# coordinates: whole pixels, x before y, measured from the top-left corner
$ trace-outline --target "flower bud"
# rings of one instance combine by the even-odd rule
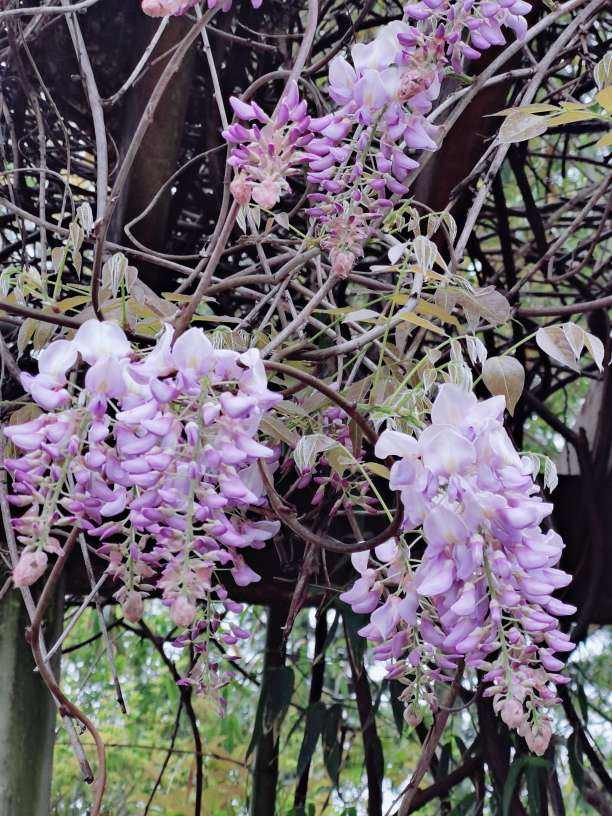
[[[543,719],[534,730],[526,733],[525,738],[527,745],[532,752],[539,756],[543,755],[548,747],[552,734],[550,723],[547,719]]]
[[[131,623],[138,623],[142,617],[144,608],[143,598],[141,594],[135,591],[130,591],[122,605],[123,615],[126,620]]]
[[[197,611],[195,604],[188,599],[185,595],[178,595],[173,602],[170,609],[170,618],[179,626],[187,627],[192,623]]]
[[[340,278],[345,279],[347,278],[353,269],[355,261],[355,257],[352,252],[345,251],[334,250],[330,253],[331,267],[332,274],[333,274]]]
[[[236,202],[241,206],[247,205],[251,201],[252,187],[242,173],[240,173],[235,176],[230,185],[230,190]]]
[[[263,208],[269,210],[273,208],[279,201],[281,193],[281,187],[279,182],[271,179],[265,179],[253,187],[252,196],[253,200]]]
[[[142,11],[149,16],[157,17],[161,16],[165,16],[167,13],[164,3],[160,2],[160,0],[143,0],[142,5]]]
[[[25,550],[22,553],[16,566],[13,571],[13,583],[16,588],[26,587],[31,585],[37,581],[43,574],[47,568],[48,558],[47,554],[42,550],[31,551]]]
[[[517,728],[523,720],[524,716],[523,707],[519,701],[509,696],[504,703],[501,710],[501,717],[505,724],[510,728]]]
[[[404,719],[407,724],[412,727],[418,726],[422,721],[422,715],[410,707],[406,707],[404,711]]]

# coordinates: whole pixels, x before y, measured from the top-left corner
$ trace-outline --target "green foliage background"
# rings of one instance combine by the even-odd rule
[[[63,683],[69,695],[95,719],[107,745],[109,784],[104,813],[108,816],[141,816],[169,746],[179,700],[179,691],[152,644],[117,624],[110,631],[117,652],[117,668],[129,714],[123,717],[117,702],[101,638],[63,657]],[[245,761],[252,732],[259,690],[255,680],[261,676],[265,609],[253,608],[246,611],[244,623],[253,633],[240,664],[249,677],[239,674],[225,690],[227,716],[219,718],[215,702],[208,697],[193,697],[204,747],[204,816],[242,816],[248,813],[250,759]],[[340,625],[328,644],[323,704],[341,706],[345,734],[338,789],[334,785],[325,767],[321,738],[316,740],[310,777],[307,815],[360,816],[365,812],[365,777],[358,719],[347,667],[346,647]],[[281,725],[278,816],[291,816],[298,761],[306,723],[308,696],[314,611],[301,613],[288,646],[288,664],[294,672],[295,685],[291,703]],[[612,756],[606,741],[612,719],[609,691],[612,686],[612,667],[609,660],[610,637],[600,629],[580,648],[570,662],[571,690],[577,710],[609,762]],[[406,725],[399,734],[387,683],[371,682],[377,722],[385,757],[385,805],[390,806],[415,766],[420,750],[419,736]],[[183,714],[175,746],[161,785],[149,810],[151,816],[192,816],[195,768],[191,728]],[[82,781],[64,732],[60,728],[56,742],[52,805],[52,816],[86,816],[91,791]],[[567,722],[560,716],[556,753],[557,768],[564,795],[567,816],[592,813],[590,806],[582,799],[574,780],[581,784],[581,756],[571,757],[566,746]],[[455,715],[443,740],[443,763],[457,764],[477,733],[471,707]],[[445,813],[457,816],[475,812],[474,789],[469,779],[453,790]],[[66,644],[68,648],[99,633],[98,618],[93,609],[81,619]],[[146,623],[158,634],[167,634],[167,620],[155,601],[147,608]],[[524,786],[523,797],[532,815],[536,816],[533,788],[523,766],[518,784]],[[484,813],[501,813],[501,804],[488,795]],[[419,811],[428,816],[441,812],[434,802]],[[185,657],[176,649],[165,647],[180,666]],[[106,609],[108,624],[114,624],[113,609]],[[370,667],[370,680],[381,675],[377,668]],[[334,610],[327,615],[333,633]],[[509,784],[517,785],[517,776],[511,774]]]

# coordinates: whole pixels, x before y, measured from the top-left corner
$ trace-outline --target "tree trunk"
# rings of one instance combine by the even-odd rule
[[[34,662],[30,648],[25,640],[24,633],[29,621],[21,596],[17,591],[11,590],[0,603],[0,816],[48,816],[50,809],[50,798],[56,709],[51,696],[38,674],[34,672]],[[63,595],[59,595],[56,603],[50,611],[46,628],[50,641],[61,630],[63,601]],[[58,672],[59,664],[53,668]]]
[[[279,727],[274,727],[269,729],[264,728],[257,745],[252,779],[251,805],[250,810],[251,816],[271,816],[275,813],[279,763]],[[267,625],[263,680],[261,694],[264,702],[272,691],[268,686],[270,673],[283,667],[285,663],[285,651],[283,639],[283,627],[287,617],[287,606],[275,604],[269,608]]]

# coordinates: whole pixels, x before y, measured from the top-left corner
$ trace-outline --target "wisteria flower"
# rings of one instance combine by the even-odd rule
[[[404,698],[408,722],[417,722],[424,708],[435,704],[433,682],[450,680],[461,659],[470,668],[484,670],[487,691],[505,722],[525,737],[531,750],[542,754],[552,733],[545,709],[556,701],[555,685],[567,681],[558,671],[564,666],[552,653],[571,650],[572,644],[559,627],[557,615],[573,614],[575,608],[559,601],[552,593],[568,584],[571,578],[556,567],[564,544],[554,531],[543,532],[539,526],[553,507],[541,499],[528,462],[520,457],[503,427],[504,398],[496,397],[480,402],[474,394],[452,384],[441,385],[430,412],[430,423],[415,437],[390,429],[382,433],[375,449],[378,457],[398,456],[390,471],[390,486],[400,492],[405,518],[406,541],[376,548],[372,560],[366,551],[351,558],[360,578],[340,597],[357,611],[370,614],[370,623],[360,631],[375,644],[375,657],[388,662],[388,674],[406,684]]]

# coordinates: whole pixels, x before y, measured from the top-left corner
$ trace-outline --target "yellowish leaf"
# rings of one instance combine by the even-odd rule
[[[376,462],[366,462],[364,466],[367,470],[376,475],[388,480],[390,479],[390,469],[380,463]]]
[[[342,307],[326,309],[319,309],[315,310],[316,312],[326,314],[333,316],[344,316],[356,310],[354,306],[345,306],[347,307]]]
[[[147,305],[141,303],[134,298],[129,298],[126,305],[127,314],[137,319],[148,320],[155,320],[159,323],[159,315]],[[122,305],[120,300],[118,299],[113,301],[108,301],[108,304],[105,304],[105,310],[107,305],[119,310]]]
[[[510,144],[516,142],[525,141],[541,135],[546,132],[548,125],[548,117],[544,116],[539,116],[517,109],[509,114],[501,126],[499,132],[498,137],[500,144]]]
[[[34,350],[38,351],[44,347],[56,331],[56,326],[50,323],[43,322],[39,322],[36,327],[32,342]]]
[[[521,363],[513,357],[505,356],[487,358],[483,365],[482,376],[484,383],[491,394],[505,396],[508,412],[513,416],[515,406],[523,391],[525,379],[525,372]]]
[[[408,322],[431,331],[439,335],[446,336],[446,332],[444,330],[427,319],[413,312],[399,312],[397,316]]]
[[[606,87],[599,91],[595,97],[597,101],[608,113],[612,113],[612,85]]]
[[[440,306],[434,303],[431,303],[427,301],[419,300],[416,306],[416,311],[423,314],[428,314],[438,318],[440,320],[445,323],[449,323],[459,328],[460,326],[458,319]]]
[[[35,403],[29,403],[24,405],[11,414],[9,418],[8,424],[12,426],[28,422],[34,419],[42,413],[40,408]],[[8,438],[4,438],[5,446],[4,454],[8,459],[21,454],[8,439]]]
[[[37,326],[37,322],[30,318],[27,318],[20,326],[17,337],[17,347],[19,355],[23,354],[35,331]]]
[[[544,103],[535,103],[527,105],[513,108],[504,109],[493,115],[498,116],[502,115],[504,116],[513,115],[518,112],[531,113],[543,113],[554,112],[558,110],[556,106]]]
[[[356,309],[344,315],[343,323],[348,322],[376,322],[380,317],[380,313],[370,309]]]
[[[183,303],[189,302],[194,299],[192,295],[187,295],[179,293],[169,292],[163,292],[162,295],[164,299],[174,302]]]
[[[268,415],[261,420],[260,426],[262,431],[267,435],[277,440],[282,441],[294,448],[296,446],[299,439],[298,435],[291,429],[280,419],[274,416]]]
[[[589,111],[584,110],[580,111],[567,111],[556,116],[554,116],[548,119],[548,126],[554,126],[579,122],[588,120],[598,118],[596,114]]]
[[[42,412],[40,408],[34,403],[30,403],[21,407],[11,414],[9,420],[9,425],[13,426],[28,422],[39,416]]]
[[[56,306],[63,312],[73,309],[90,301],[90,297],[81,295],[70,297],[58,302]]]
[[[584,110],[586,106],[582,103],[574,102],[561,102],[560,105],[564,110]]]
[[[219,324],[230,324],[228,323],[238,324],[241,322],[240,319],[232,317],[227,316],[207,315],[195,315],[193,319],[202,321],[207,322]]]
[[[193,296],[175,292],[163,292],[162,296],[164,300],[181,303],[187,303],[193,301]],[[203,297],[201,302],[215,302],[216,299],[212,297]]]
[[[604,56],[597,64],[593,72],[594,78],[599,89],[603,89],[612,84],[612,51],[608,51]]]

